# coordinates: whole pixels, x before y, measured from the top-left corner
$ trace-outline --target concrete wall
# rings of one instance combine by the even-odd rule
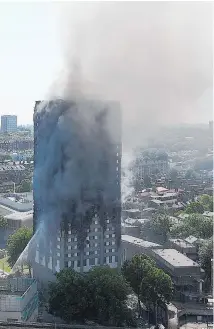
[[[126,260],[131,260],[134,255],[138,254],[144,254],[148,256],[151,256],[151,250],[156,248],[153,246],[152,248],[148,247],[144,247],[139,245],[137,245],[124,241],[121,242],[122,248],[122,262],[124,262]],[[160,248],[160,246],[156,247],[159,248]]]
[[[0,311],[0,317],[1,321],[5,321],[9,322],[16,321],[21,321],[21,312],[15,312],[9,311],[11,312],[7,311],[8,312],[4,311]]]

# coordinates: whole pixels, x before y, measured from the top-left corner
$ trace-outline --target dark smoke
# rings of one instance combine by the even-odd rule
[[[120,189],[116,172],[117,162],[117,155],[119,151],[120,140],[115,141],[110,134],[109,118],[111,118],[112,104],[86,100],[83,97],[74,101],[64,101],[58,100],[37,104],[34,120],[39,125],[35,129],[36,152],[35,159],[34,188],[34,202],[37,210],[38,204],[40,209],[35,216],[38,218],[37,229],[42,225],[44,237],[55,236],[58,229],[67,227],[71,225],[73,232],[79,235],[79,241],[84,242],[93,217],[97,214],[100,220],[101,226],[105,225],[107,217],[116,218],[116,214],[120,209],[120,201],[118,197]]]

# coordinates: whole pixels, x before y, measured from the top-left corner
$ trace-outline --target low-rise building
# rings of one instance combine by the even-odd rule
[[[140,234],[140,228],[139,226],[129,225],[131,224],[122,223],[121,226],[121,231],[122,235],[128,235],[133,236],[139,238]]]
[[[157,266],[165,271],[171,278],[174,284],[174,288],[175,298],[183,301],[187,301],[190,299],[193,301],[199,298],[202,294],[202,288],[204,271],[201,269],[200,265],[186,256],[175,249],[152,249],[151,252],[151,256],[156,262]]]
[[[25,167],[24,165],[8,165],[4,164],[6,165],[0,165],[0,183],[2,183],[8,181],[12,181],[16,183],[16,184],[20,184],[25,177],[26,172]]]
[[[12,210],[20,212],[24,212],[31,211],[33,208],[33,194],[32,192],[29,192],[25,193],[10,193],[3,195],[5,196],[0,196],[0,205],[1,205]]]
[[[9,277],[5,278],[0,278],[0,317],[1,321],[15,322],[22,321],[36,322],[38,315],[38,294],[37,283],[35,279],[19,277],[20,278],[14,278]]]
[[[122,262],[132,259],[133,256],[137,254],[145,254],[149,256],[150,256],[151,250],[151,249],[160,248],[161,248],[161,245],[132,236],[128,235],[123,235],[121,236],[122,248],[122,258],[121,256]]]
[[[5,216],[4,218],[7,222],[7,228],[15,231],[16,230],[23,226],[25,226],[29,228],[32,228],[33,226],[33,210],[25,212],[17,212],[17,211]]]
[[[125,219],[127,218],[131,218],[136,219],[141,217],[141,211],[138,209],[125,209],[127,210],[123,210],[122,213],[122,214]]]
[[[171,248],[175,249],[181,253],[185,255],[189,258],[195,261],[196,261],[198,257],[197,248],[192,244],[182,239],[169,239],[169,244]]]

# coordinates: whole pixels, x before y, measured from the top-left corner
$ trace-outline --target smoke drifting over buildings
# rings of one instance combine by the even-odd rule
[[[78,67],[82,75],[76,74],[75,78],[79,88],[86,93],[90,93],[105,99],[116,99],[120,101],[123,112],[123,140],[124,146],[134,146],[141,143],[145,136],[150,135],[159,125],[184,122],[191,122],[208,121],[212,115],[212,31],[213,27],[212,18],[212,2],[73,2],[62,5],[62,47],[65,60],[63,63],[64,83],[60,82],[61,93],[69,94],[74,77],[72,67]]]
[[[91,219],[95,213],[103,212],[101,219],[105,216],[112,214],[113,208],[120,207],[120,171],[115,170],[121,165],[117,160],[120,156],[120,124],[117,124],[117,132],[112,130],[112,113],[117,113],[117,120],[120,120],[120,112],[117,103],[104,103],[81,98],[74,101],[64,101],[58,100],[36,104],[36,110],[34,118],[35,124],[35,158],[34,193],[35,197],[34,201],[38,212],[36,217],[42,220],[45,214],[45,227],[42,227],[49,233],[54,230],[54,234],[58,228],[59,230],[62,219],[71,223],[73,228],[78,232],[89,227]],[[39,227],[37,222],[36,229]]]
[[[72,89],[70,96],[63,100],[55,100],[36,103],[34,118],[35,147],[34,162],[35,166],[34,173],[34,229],[38,245],[38,254],[36,262],[54,271],[65,267],[71,259],[64,261],[65,253],[68,258],[68,241],[75,238],[77,242],[77,250],[82,256],[82,264],[76,267],[83,268],[83,263],[87,261],[84,257],[87,247],[86,240],[95,216],[104,233],[109,219],[114,227],[115,240],[118,249],[120,244],[120,221],[121,213],[120,180],[121,144],[121,122],[120,107],[117,102],[104,102],[88,99]],[[97,253],[99,264],[105,264],[105,255],[103,251],[102,255]],[[62,246],[58,257],[58,238],[64,241],[64,248]],[[73,96],[73,100],[68,99]]]
[[[62,3],[62,45],[64,60],[62,73],[59,80],[55,81],[49,93],[47,103],[38,104],[35,116],[35,153],[35,174],[34,178],[35,229],[42,225],[43,237],[55,236],[61,225],[71,225],[74,234],[78,234],[79,249],[85,248],[84,242],[93,216],[98,213],[101,225],[105,231],[105,221],[108,216],[115,220],[116,236],[120,238],[119,224],[120,218],[120,136],[120,115],[116,116],[117,110],[108,113],[109,101],[116,100],[121,103],[123,120],[123,144],[128,149],[143,143],[144,138],[152,133],[159,125],[176,122],[191,121],[193,117],[199,118],[200,113],[195,112],[197,100],[208,90],[212,88],[212,3],[142,2],[95,2],[91,3],[73,2],[68,4]],[[57,264],[53,262],[52,256],[48,255],[44,261],[47,265],[52,262],[51,268]],[[208,115],[212,110],[212,104],[206,104]],[[48,240],[42,251],[51,249]],[[56,100],[60,98],[64,101]]]

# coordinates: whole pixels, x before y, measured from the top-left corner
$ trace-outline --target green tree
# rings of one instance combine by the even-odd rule
[[[149,275],[144,277],[141,283],[141,300],[148,308],[152,305],[155,308],[156,305],[163,303],[168,303],[171,301],[173,294],[173,286],[171,278],[162,270],[154,266],[153,266],[151,271],[150,271]]]
[[[131,286],[133,290],[136,294],[138,298],[139,312],[141,312],[140,301],[146,305],[149,310],[152,304],[152,306],[156,305],[161,302],[167,303],[171,300],[173,292],[173,287],[172,283],[171,278],[160,269],[157,268],[154,261],[150,257],[143,255],[136,255],[129,261],[125,262],[122,268],[122,273]]]
[[[199,214],[203,214],[204,212],[204,208],[203,204],[197,201],[196,202],[192,202],[189,204],[187,206],[185,210],[186,213],[189,214],[194,214],[198,213]]]
[[[133,320],[131,314],[129,314],[126,303],[127,297],[131,292],[131,288],[125,281],[123,276],[118,274],[116,270],[113,270],[108,267],[96,267],[88,273],[87,278],[89,294],[89,309],[91,310],[95,309],[93,321],[97,319],[100,324],[107,325],[118,326],[122,326],[126,323],[128,325],[133,324]]]
[[[107,267],[95,267],[87,273],[81,274],[69,269],[65,269],[56,274],[56,282],[51,283],[49,287],[49,312],[60,317],[68,323],[75,321],[83,323],[87,320],[94,321],[102,325],[122,326],[125,325],[134,326],[136,325],[131,313],[130,313],[126,304],[127,297],[131,290],[123,277],[114,270]]]
[[[213,219],[209,217],[206,217],[200,214],[192,214],[180,222],[177,226],[174,226],[171,230],[171,234],[172,236],[176,236],[182,238],[188,237],[188,236],[192,235],[198,238],[204,239],[208,239],[212,236],[213,228]]]
[[[64,320],[68,323],[73,320],[75,321],[84,322],[85,316],[85,312],[88,306],[87,289],[87,282],[84,276],[76,272],[69,269],[65,269],[56,274],[56,282],[50,283],[49,288],[49,312],[56,315]]]
[[[131,260],[125,261],[122,267],[121,271],[125,278],[130,285],[137,296],[138,300],[139,313],[141,314],[141,306],[140,302],[141,290],[141,285],[143,278],[148,276],[148,274],[151,270],[151,268],[156,265],[155,264],[153,260],[149,257],[145,255],[141,254],[142,255],[135,255]]]
[[[17,192],[22,193],[31,192],[32,190],[32,184],[31,180],[24,180],[20,186],[18,188],[17,186],[17,190],[16,188]]]
[[[203,206],[205,211],[209,211],[213,212],[213,197],[206,194],[202,195],[201,195],[199,199],[199,201]]]
[[[200,263],[205,272],[206,279],[206,283],[208,287],[210,287],[211,281],[211,274],[212,270],[211,261],[213,258],[213,237],[212,237],[203,244],[202,245],[199,251],[199,255]]]
[[[5,216],[0,215],[0,230],[2,228],[3,229],[7,228],[8,225],[7,220],[3,217]]]
[[[10,235],[7,242],[7,252],[9,257],[8,258],[8,262],[11,268],[12,267],[13,267],[16,262],[23,251],[32,237],[33,233],[33,230],[26,227],[21,227],[21,228],[17,230],[14,234]]]
[[[160,236],[162,241],[160,242],[164,243],[166,242],[169,236],[171,230],[172,224],[172,222],[169,216],[165,213],[161,214],[162,213],[157,213],[152,219],[152,227],[155,233]]]

